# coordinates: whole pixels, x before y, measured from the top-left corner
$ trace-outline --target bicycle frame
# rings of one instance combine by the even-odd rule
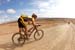
[[[30,37],[31,35],[34,31],[37,32],[38,32],[38,31],[37,27],[40,25],[36,25],[32,27],[28,30],[30,33]],[[24,36],[25,34],[26,36],[24,28],[20,29],[24,32]]]
[[[30,30],[30,37],[31,35],[34,31],[37,32],[38,31],[37,26],[33,26],[35,27],[32,27],[28,30]]]

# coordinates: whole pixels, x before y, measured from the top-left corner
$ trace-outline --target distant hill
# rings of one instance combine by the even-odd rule
[[[67,22],[71,21],[71,22],[75,23],[75,19],[71,18],[38,18],[37,21],[44,21],[42,20],[51,21],[62,21]],[[16,23],[18,21],[16,20],[17,21],[12,21],[5,23],[0,24],[0,25],[5,24],[12,23]]]

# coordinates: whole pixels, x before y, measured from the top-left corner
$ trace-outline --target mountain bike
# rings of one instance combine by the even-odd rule
[[[23,28],[21,29],[21,32],[17,32],[17,33],[13,34],[13,36],[12,36],[12,41],[15,45],[23,45],[27,39],[26,39],[26,35],[25,32]],[[41,26],[41,25],[35,25],[34,27],[32,27],[28,30],[28,33],[30,33],[30,36],[29,37],[33,34],[35,40],[40,40],[44,36],[44,31],[42,29],[38,29],[39,26]],[[34,33],[34,34],[33,33]]]

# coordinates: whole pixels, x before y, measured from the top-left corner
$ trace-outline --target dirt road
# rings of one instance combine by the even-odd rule
[[[11,34],[1,34],[0,37],[0,50],[75,50],[75,30],[74,32],[75,28],[75,25],[73,23],[69,24],[65,23],[66,24],[63,24],[59,25],[61,24],[54,26],[51,27],[47,26],[47,28],[41,28],[44,30],[44,34],[45,34],[43,38],[41,40],[37,41],[34,40],[32,36],[31,38],[32,39],[28,41],[22,46],[16,46],[12,44],[11,38],[13,33]]]

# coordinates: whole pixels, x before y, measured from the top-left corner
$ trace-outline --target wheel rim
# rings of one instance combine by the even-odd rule
[[[40,40],[44,35],[44,34],[43,30],[38,30],[38,32],[35,32],[34,36],[35,40]]]
[[[16,34],[14,34],[12,38],[13,43],[16,45],[23,45],[25,41],[24,36],[18,33]],[[22,37],[21,38],[21,36],[22,36]]]

